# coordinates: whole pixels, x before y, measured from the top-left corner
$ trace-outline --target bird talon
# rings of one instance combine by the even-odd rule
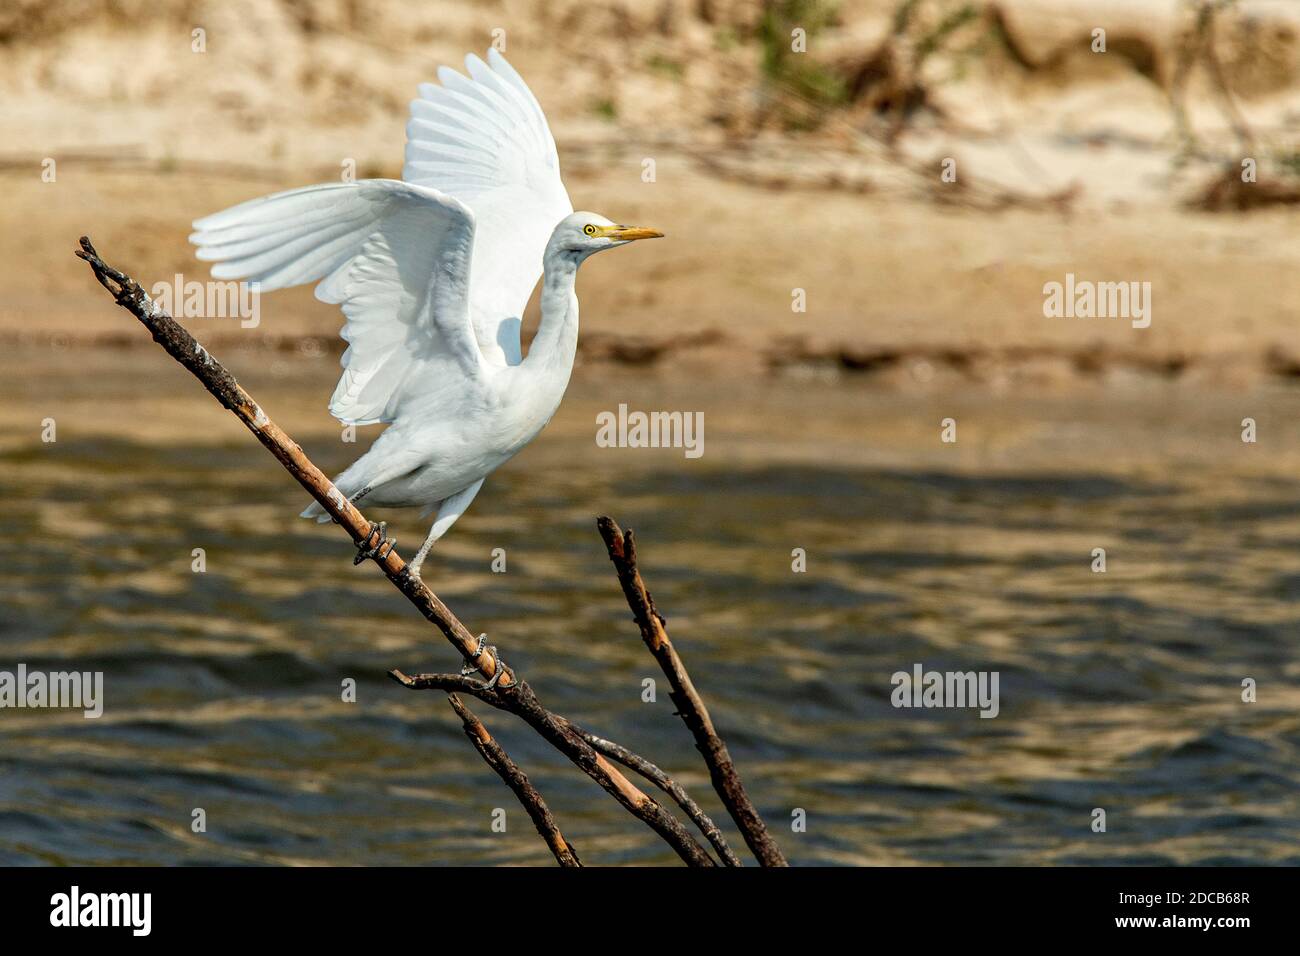
[[[469,655],[468,661],[461,668],[461,676],[469,676],[476,673],[483,673],[481,665],[477,664],[485,649],[489,651],[495,664],[495,671],[492,677],[484,682],[482,688],[489,690],[494,689],[499,682],[504,671],[504,666],[499,656],[496,646],[488,646],[486,642],[486,634],[479,634],[478,643],[475,651]],[[469,661],[475,662],[472,666]]]
[[[477,662],[481,657],[486,647],[486,633],[478,635],[476,650],[469,655],[466,663],[461,666],[461,676],[467,676],[481,671],[477,665],[471,666],[470,661]]]
[[[496,646],[491,648],[496,665],[495,672],[491,679],[487,680],[483,685],[483,689],[490,690],[494,689],[500,681],[505,669],[504,665],[496,653]]]
[[[396,538],[389,539],[386,535],[386,522],[380,522],[376,525],[372,525],[371,530],[361,542],[357,544],[358,553],[354,559],[354,566],[359,564],[368,559],[372,558],[380,562],[384,560],[392,550],[396,543]]]

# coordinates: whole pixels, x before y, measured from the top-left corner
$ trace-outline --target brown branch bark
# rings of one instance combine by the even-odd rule
[[[724,742],[718,734],[705,705],[669,638],[664,619],[658,612],[637,568],[635,542],[631,528],[625,534],[611,517],[600,516],[597,524],[645,643],[669,680],[671,697],[679,714],[695,738],[696,746],[708,766],[714,787],[737,826],[751,851],[763,866],[787,866],[787,861],[749,798]]]
[[[742,862],[730,848],[720,830],[681,786],[659,767],[626,747],[585,730],[566,718],[557,718],[560,724],[601,755],[613,759],[650,780],[671,796],[714,846],[727,866],[743,866]],[[411,689],[430,689],[447,691],[452,697],[455,691],[470,694],[497,708],[512,712],[511,705],[494,689],[460,675],[434,674],[405,675],[398,669],[389,673],[393,679]]]
[[[725,865],[738,867],[743,865],[738,856],[732,851],[720,829],[677,782],[659,767],[621,745],[586,731],[570,722],[570,726],[595,750],[631,769],[652,782],[662,790],[669,794],[712,844]]]
[[[527,683],[521,680],[507,688],[492,688],[485,683],[459,675],[441,674],[422,674],[409,676],[395,669],[388,673],[397,682],[413,690],[435,690],[466,693],[519,717],[599,784],[630,812],[651,827],[689,864],[695,866],[716,866],[715,862],[675,816],[638,788],[620,771],[578,734],[567,720],[544,709]]]
[[[485,636],[474,636],[427,586],[404,572],[407,564],[392,548],[374,559],[388,578],[429,621],[435,624],[471,667],[490,679],[502,672],[493,692],[507,710],[520,716],[627,809],[657,832],[687,864],[698,866],[717,865],[675,816],[630,782],[619,770],[566,727],[563,718],[545,709],[532,691],[486,643]],[[77,255],[89,264],[99,282],[150,331],[154,339],[225,407],[231,411],[349,534],[357,545],[374,541],[380,529],[349,502],[291,438],[277,426],[234,378],[191,334],[155,303],[133,279],[103,262],[87,237],[82,237]],[[461,684],[446,689],[468,689],[479,682],[460,678]],[[390,675],[404,683],[409,680],[395,670]]]
[[[573,868],[582,866],[576,850],[561,834],[545,801],[526,775],[492,736],[478,717],[453,693],[448,696],[449,703],[462,721],[465,734],[486,762],[501,778],[516,796],[532,820],[539,834],[546,843],[561,866]]]

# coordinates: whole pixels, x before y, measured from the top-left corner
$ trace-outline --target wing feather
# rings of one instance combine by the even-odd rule
[[[437,73],[442,85],[420,84],[419,97],[411,103],[403,178],[458,198],[473,210],[476,226],[469,294],[471,323],[481,352],[491,362],[516,365],[521,359],[517,323],[542,272],[542,256],[553,229],[573,208],[562,182],[555,143],[539,103],[519,75],[496,49],[489,49],[486,61],[471,54],[465,61],[467,76],[444,66]]]
[[[360,424],[394,420],[402,395],[419,380],[416,370],[474,375],[482,361],[469,320],[468,281],[474,232],[474,216],[459,200],[422,186],[391,180],[365,180],[309,187],[256,200],[196,221],[191,241],[199,245],[198,258],[215,262],[213,276],[257,282],[265,291],[320,280],[315,297],[339,305],[346,319],[341,335],[349,344],[342,361],[344,371],[331,401],[330,412],[345,422]]]
[[[339,305],[345,317],[343,371],[329,410],[343,421],[361,424],[394,420],[404,399],[456,375],[477,376],[483,363],[516,364],[521,360],[517,322],[542,271],[542,256],[553,229],[573,208],[561,180],[555,143],[537,98],[499,52],[492,48],[486,61],[472,54],[465,61],[467,76],[444,67],[437,72],[442,85],[422,84],[409,112],[403,181],[377,180],[319,185],[254,200],[194,222],[198,259],[211,262],[213,277],[257,282],[264,291],[317,281],[316,298]]]

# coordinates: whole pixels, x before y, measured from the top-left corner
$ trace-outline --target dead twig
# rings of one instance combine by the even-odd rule
[[[562,836],[545,801],[526,775],[513,761],[491,735],[478,717],[454,693],[448,695],[449,703],[462,721],[465,734],[490,767],[496,772],[516,796],[532,820],[537,830],[561,866],[574,868],[583,866],[576,851]]]
[[[752,852],[763,866],[786,866],[787,861],[749,798],[724,742],[717,733],[707,709],[669,638],[664,619],[658,612],[637,568],[635,542],[631,528],[625,534],[611,517],[600,516],[597,524],[645,644],[660,665],[670,684],[670,694],[679,714],[694,736],[697,747],[708,766],[714,787]]]
[[[491,687],[486,683],[462,675],[440,674],[421,674],[409,676],[394,668],[388,675],[408,689],[466,693],[498,708],[512,713],[524,720],[546,740],[599,783],[630,811],[657,832],[692,866],[713,866],[717,864],[685,829],[679,820],[633,784],[600,753],[583,739],[568,720],[543,709],[526,683],[521,682],[522,695],[510,688]]]
[[[662,790],[669,794],[712,844],[726,866],[743,866],[741,861],[727,843],[721,831],[679,784],[659,767],[617,743],[600,737],[574,725],[570,721],[570,726],[595,750],[631,769],[652,782]]]

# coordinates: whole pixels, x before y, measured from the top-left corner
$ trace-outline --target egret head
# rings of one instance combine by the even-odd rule
[[[638,239],[662,237],[663,233],[652,229],[628,226],[616,223],[595,213],[579,211],[571,214],[561,221],[552,234],[548,251],[573,258],[580,262],[593,253],[623,245]]]

